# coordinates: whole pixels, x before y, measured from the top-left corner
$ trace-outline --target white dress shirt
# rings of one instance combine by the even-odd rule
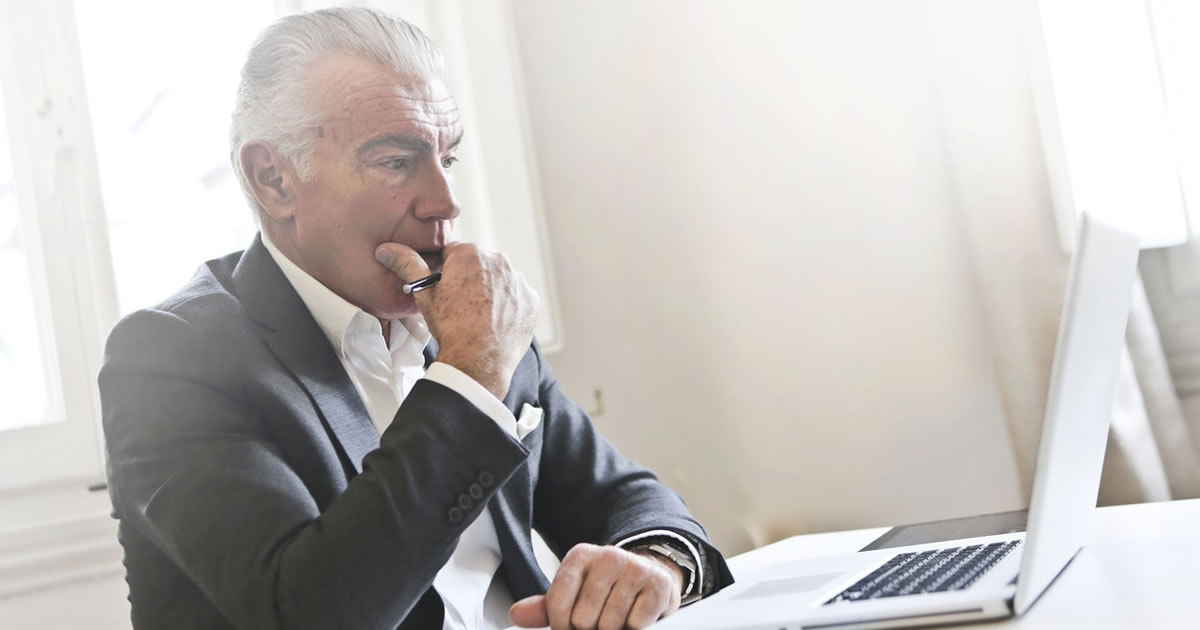
[[[390,322],[389,341],[385,344],[380,321],[347,301],[326,287],[282,254],[263,234],[264,245],[307,307],[333,347],[363,403],[372,422],[381,433],[390,425],[402,401],[419,379],[424,378],[437,382],[457,392],[483,411],[508,433],[518,437],[517,421],[510,411],[484,387],[452,366],[435,361],[426,372],[423,352],[431,337],[423,318],[417,315]],[[437,574],[433,583],[445,605],[444,630],[493,630],[510,626],[508,610],[513,600],[497,571],[501,557],[495,526],[489,511],[485,509],[463,532],[449,560]]]

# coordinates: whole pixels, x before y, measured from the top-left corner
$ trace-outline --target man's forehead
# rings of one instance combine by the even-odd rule
[[[325,122],[371,122],[375,119],[408,119],[415,123],[443,127],[457,127],[459,115],[456,102],[443,81],[400,72],[369,59],[345,54],[338,54],[326,58],[313,65],[312,77]]]

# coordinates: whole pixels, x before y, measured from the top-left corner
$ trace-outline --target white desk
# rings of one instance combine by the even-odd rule
[[[1025,616],[986,627],[1123,629],[1176,628],[1200,628],[1200,499],[1192,500],[1098,508],[1088,543]],[[740,580],[773,563],[856,551],[887,531],[886,527],[793,537],[731,558],[728,563],[735,577]]]

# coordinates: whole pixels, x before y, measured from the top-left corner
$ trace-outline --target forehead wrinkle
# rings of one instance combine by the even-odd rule
[[[456,99],[451,94],[442,98],[433,99],[427,98],[406,96],[402,94],[397,94],[396,97],[405,100],[417,101],[432,104],[437,104],[449,102],[453,104],[455,109],[457,109]]]
[[[370,124],[370,130],[388,130],[395,134],[426,138],[439,137],[447,132],[457,135],[461,133],[462,127],[460,120],[456,117],[440,116],[434,117],[406,114],[383,119],[379,122]]]
[[[391,107],[395,100],[388,96],[380,96],[361,100],[357,105],[344,108],[340,115],[361,121],[366,116],[374,115],[388,122],[399,121],[432,126],[456,126],[460,124],[459,110],[456,106],[434,110],[428,108],[403,106],[397,107]]]
[[[341,111],[345,114],[350,114],[354,109],[386,108],[387,102],[397,100],[435,106],[443,105],[439,107],[404,106],[396,109],[406,112],[410,112],[421,115],[442,116],[458,113],[457,103],[452,97],[436,101],[429,101],[417,99],[409,99],[393,93],[365,97],[345,104]],[[384,103],[383,107],[379,107],[380,103]]]

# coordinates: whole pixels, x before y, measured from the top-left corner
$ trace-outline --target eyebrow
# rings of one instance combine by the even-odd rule
[[[432,144],[427,140],[415,136],[392,133],[376,137],[364,143],[357,151],[357,155],[361,157],[376,149],[384,147],[402,150],[422,151],[427,152],[433,149]],[[460,130],[453,140],[448,144],[445,150],[449,151],[457,147],[463,137],[463,132]]]

